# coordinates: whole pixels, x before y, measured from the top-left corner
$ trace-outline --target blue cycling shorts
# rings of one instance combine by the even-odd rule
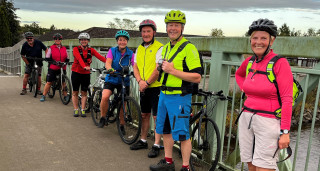
[[[189,123],[191,108],[191,101],[192,96],[193,95],[189,94],[182,96],[179,94],[167,95],[160,92],[160,94],[158,106],[158,112],[156,124],[156,132],[159,134],[172,134],[173,140],[178,141],[184,141],[189,139],[190,138],[189,127]]]

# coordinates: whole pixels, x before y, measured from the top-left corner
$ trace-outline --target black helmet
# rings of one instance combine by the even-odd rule
[[[30,37],[34,37],[34,34],[31,32],[26,32],[24,35],[25,38]]]
[[[248,34],[250,35],[253,33],[251,32],[258,31],[265,31],[267,32],[272,36],[276,37],[277,35],[277,27],[272,20],[266,19],[259,19],[255,21],[253,21],[253,22],[249,28]]]
[[[60,33],[56,33],[53,35],[53,39],[62,39],[63,37]]]

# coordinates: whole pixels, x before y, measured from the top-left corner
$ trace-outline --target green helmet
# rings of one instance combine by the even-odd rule
[[[176,22],[184,24],[186,23],[186,18],[184,13],[179,10],[175,11],[176,10],[172,10],[166,14],[165,18],[164,22],[165,20],[165,23],[174,22]]]

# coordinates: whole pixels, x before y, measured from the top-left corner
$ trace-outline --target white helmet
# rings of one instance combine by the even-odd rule
[[[81,33],[78,37],[79,41],[81,39],[85,39],[90,40],[90,35],[87,33]]]

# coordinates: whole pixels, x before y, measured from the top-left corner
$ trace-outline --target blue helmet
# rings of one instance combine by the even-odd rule
[[[130,38],[130,36],[128,32],[124,30],[121,30],[117,32],[115,36],[116,39],[118,39],[118,37],[126,37],[128,41]]]

